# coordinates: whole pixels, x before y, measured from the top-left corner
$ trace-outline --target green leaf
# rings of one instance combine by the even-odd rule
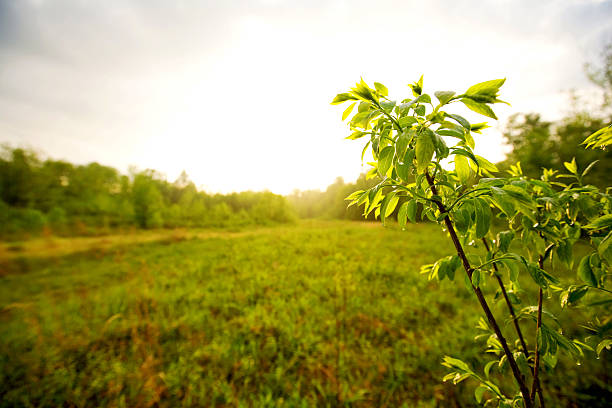
[[[470,179],[471,175],[471,170],[469,165],[468,158],[463,155],[455,155],[454,161],[455,165],[455,171],[459,179],[463,185],[467,185]]]
[[[378,99],[372,93],[372,91],[362,78],[361,81],[357,83],[355,87],[351,89],[352,93],[359,98],[367,101],[371,101],[377,103]]]
[[[528,373],[531,373],[530,366],[529,368],[528,362],[524,353],[522,352],[514,352],[513,354],[516,362],[520,370],[524,375],[528,375]]]
[[[416,141],[416,151],[417,169],[419,173],[423,173],[426,168],[428,167],[432,159],[435,148],[432,137],[433,131],[426,129],[418,135]]]
[[[491,368],[497,363],[497,360],[494,360],[487,363],[484,368],[484,372],[487,379],[489,377]]]
[[[418,96],[421,95],[422,91],[423,83],[423,74],[418,81],[412,84],[409,84],[409,86],[412,90],[414,96]]]
[[[384,96],[388,96],[388,91],[387,87],[380,83],[376,82],[374,82],[375,89],[382,95]]]
[[[591,162],[582,173],[581,176],[583,177],[587,175],[590,171],[599,161],[600,160],[596,160],[592,162]]]
[[[488,160],[481,156],[476,155],[477,162],[479,167],[485,171],[493,173],[498,171],[498,168],[492,163],[488,161]]]
[[[417,207],[417,203],[415,200],[411,200],[406,203],[406,214],[409,221],[415,224],[416,220]]]
[[[363,190],[358,190],[352,193],[343,200],[353,200],[358,199],[360,196],[366,192]]]
[[[395,150],[393,146],[387,146],[379,153],[378,168],[378,172],[380,176],[384,177],[391,165],[393,158]]]
[[[494,119],[498,119],[493,111],[487,104],[475,101],[471,99],[467,98],[462,98],[461,100],[466,106],[466,107],[475,112]]]
[[[481,385],[477,387],[474,392],[475,398],[476,400],[479,404],[482,403],[484,393],[488,390],[488,388],[482,385]]]
[[[403,163],[398,163],[396,166],[396,170],[397,174],[402,181],[407,182],[409,181],[411,164]]]
[[[426,103],[431,104],[431,97],[427,94],[422,94],[421,96],[420,94],[419,101],[421,103]]]
[[[598,251],[601,256],[604,257],[606,252],[610,246],[612,242],[612,231],[606,235],[606,236],[600,243],[598,247]]]
[[[548,281],[547,281],[542,269],[540,268],[535,264],[531,262],[530,261],[527,265],[527,269],[535,283],[539,286],[544,289],[548,287]]]
[[[383,109],[385,112],[390,113],[393,109],[395,107],[396,103],[395,101],[382,101],[380,104],[380,105]]]
[[[411,141],[413,136],[413,132],[414,131],[406,130],[400,134],[396,142],[396,148],[397,156],[400,157],[404,157],[405,153],[410,141]]]
[[[507,231],[502,231],[497,234],[498,243],[498,247],[501,252],[504,253],[508,252],[510,245],[514,238],[515,234],[513,231],[509,230]]]
[[[455,114],[447,114],[447,116],[455,120],[456,121],[468,131],[472,130],[471,129],[471,126],[469,122],[466,119],[459,115]]]
[[[342,115],[342,120],[344,120],[350,115],[356,104],[356,102],[355,102],[351,104],[345,109],[345,110]]]
[[[407,216],[408,206],[409,202],[404,202],[400,207],[398,211],[398,214],[397,218],[400,228],[405,229],[405,228],[407,224]]]
[[[608,228],[612,227],[612,214],[607,214],[598,218],[587,225],[586,224],[585,228],[598,230],[601,229]]]
[[[598,283],[590,264],[590,254],[582,258],[579,264],[578,268],[577,273],[580,279],[590,286],[597,287]]]
[[[601,353],[604,349],[609,350],[612,348],[612,339],[604,339],[597,345],[596,350],[597,356],[599,357]]]
[[[453,212],[453,220],[458,231],[462,234],[466,234],[470,227],[471,221],[470,213],[466,208],[461,208]]]
[[[443,105],[449,102],[455,94],[455,92],[453,91],[436,91],[434,94],[438,100],[439,100],[441,105]]]
[[[483,123],[472,124],[471,127],[471,131],[477,133],[481,133],[481,130],[491,127],[485,122],[481,122]]]
[[[367,206],[366,211],[364,215],[367,215],[377,207],[384,197],[383,196],[382,188],[374,188],[370,190],[369,195],[369,206]]]
[[[492,197],[494,202],[505,214],[509,218],[515,215],[515,207],[513,201],[506,191],[499,187],[491,186]]]
[[[442,159],[448,157],[449,151],[449,149],[444,141],[441,136],[434,132],[432,132],[432,137],[434,142],[434,146],[436,154],[437,159]]]
[[[418,114],[416,115],[423,116],[425,113],[426,109],[424,105],[419,105],[413,110]]]
[[[608,145],[612,143],[612,123],[610,125],[602,128],[587,137],[583,143],[587,145],[587,148],[591,148],[591,149],[600,147],[603,148]]]
[[[448,136],[458,138],[462,140],[465,140],[465,133],[456,129],[439,129],[435,132],[443,136]]]
[[[522,188],[516,185],[509,184],[502,187],[503,190],[513,199],[518,202],[531,208],[533,208],[534,204],[530,195]]]
[[[355,131],[350,135],[346,137],[346,139],[351,140],[355,140],[360,138],[366,135],[367,133],[362,131],[356,130],[358,131]]]
[[[489,205],[485,200],[481,198],[475,199],[475,203],[479,203],[475,206],[476,208],[476,238],[480,239],[484,237],[488,232],[490,228],[491,223],[492,213]]]
[[[458,370],[462,373],[468,373],[473,374],[473,372],[466,363],[458,359],[450,357],[451,356],[445,356],[443,359],[442,365],[443,365],[449,368]]]
[[[577,165],[574,157],[571,162],[565,162],[563,163],[566,168],[573,174],[577,174]]]
[[[467,95],[496,95],[500,87],[504,84],[506,79],[496,79],[482,82],[474,85],[469,88],[466,92]]]
[[[404,116],[399,119],[398,122],[401,127],[404,128],[408,127],[417,122],[417,120],[415,117],[411,116]]]
[[[517,287],[518,286],[519,266],[519,262],[515,260],[506,258],[507,259],[502,259],[498,262],[502,263],[508,270],[509,272],[509,278],[512,283]]]
[[[335,97],[331,103],[332,104],[339,104],[348,100],[358,100],[358,98],[357,98],[352,95],[348,93],[340,93]]]
[[[480,287],[479,286],[481,279],[481,274],[480,269],[474,269],[472,273],[471,280],[472,284],[476,287]]]
[[[573,243],[569,240],[563,240],[558,243],[556,248],[556,252],[559,259],[569,267],[571,267],[573,260],[572,251],[573,253]]]
[[[568,290],[564,291],[560,298],[561,302],[561,307],[565,307],[566,305],[575,303],[585,295],[588,291],[588,286],[577,286],[579,287],[571,286]]]
[[[387,195],[381,206],[381,220],[383,223],[383,225],[387,225],[385,223],[386,218],[392,214],[395,209],[397,205],[399,200],[399,196],[397,196],[395,192],[392,192]]]

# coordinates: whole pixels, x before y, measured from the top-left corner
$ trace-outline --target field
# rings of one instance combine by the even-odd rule
[[[331,221],[304,221],[297,224],[240,231],[160,231],[94,238],[50,238],[22,243],[3,244],[0,251],[0,406],[59,406],[166,407],[189,406],[244,407],[251,406],[472,407],[474,383],[456,385],[440,382],[446,371],[439,363],[445,354],[460,357],[476,366],[482,344],[474,345],[473,330],[480,315],[471,293],[465,289],[461,275],[453,282],[432,283],[419,273],[420,265],[433,262],[450,251],[449,242],[434,224],[413,225],[405,232],[371,223]],[[592,365],[573,366],[571,370],[557,369],[558,378],[542,377],[553,406],[604,406],[609,395],[608,360]],[[533,340],[530,326],[528,342]]]

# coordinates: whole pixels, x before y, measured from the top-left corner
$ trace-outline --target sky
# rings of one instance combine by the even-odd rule
[[[211,193],[266,189],[284,195],[295,189],[324,189],[339,176],[350,182],[366,169],[360,159],[362,142],[343,139],[350,133],[341,119],[342,107],[329,105],[332,98],[362,78],[371,84],[376,80],[388,86],[391,96],[401,100],[411,95],[407,85],[423,74],[425,91],[446,90],[462,91],[474,83],[496,78],[508,78],[500,96],[512,105],[495,105],[500,120],[476,139],[478,153],[493,160],[502,160],[507,149],[500,134],[509,115],[521,112],[539,112],[547,119],[555,119],[570,111],[568,93],[572,89],[581,94],[596,92],[584,73],[584,63],[596,61],[605,43],[612,42],[612,1],[566,0],[455,0],[451,1],[271,0],[165,1],[157,0],[0,0],[0,143],[32,148],[49,157],[81,164],[96,161],[127,173],[130,167],[159,170],[172,182],[184,169],[197,186]],[[458,110],[474,121],[483,121],[468,111]]]

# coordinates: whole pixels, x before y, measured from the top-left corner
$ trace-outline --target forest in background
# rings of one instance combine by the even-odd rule
[[[75,165],[65,161],[48,159],[42,160],[34,151],[4,146],[0,156],[0,235],[6,238],[21,238],[42,233],[51,233],[61,235],[84,235],[105,233],[111,230],[131,228],[222,227],[236,227],[289,222],[295,219],[294,212],[284,197],[268,192],[243,192],[224,195],[218,194],[211,195],[197,190],[185,172],[175,182],[169,182],[159,173],[153,170],[147,170],[124,175],[114,168],[94,163],[83,165]]]

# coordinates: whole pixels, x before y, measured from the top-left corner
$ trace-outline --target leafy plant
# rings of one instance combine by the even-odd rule
[[[595,163],[580,171],[574,161],[565,163],[568,175],[546,169],[539,180],[524,176],[519,162],[512,166],[507,177],[494,176],[498,171],[495,165],[474,153],[475,141],[473,135],[488,127],[486,123],[473,124],[463,117],[445,110],[458,101],[474,112],[497,120],[491,105],[502,102],[497,96],[506,79],[497,79],[475,84],[460,94],[450,91],[434,92],[436,100],[423,91],[423,77],[409,85],[413,96],[398,102],[390,99],[385,85],[375,82],[373,88],[362,80],[347,92],[336,95],[331,104],[350,103],[341,117],[348,120],[351,132],[347,139],[368,138],[361,159],[370,147],[373,158],[368,177],[379,176],[381,181],[369,189],[356,191],[347,197],[351,205],[363,205],[365,216],[373,212],[384,223],[398,205],[398,223],[404,229],[408,221],[416,222],[418,206],[422,208],[420,217],[441,224],[454,244],[455,252],[421,269],[430,279],[453,280],[458,269],[463,268],[466,287],[474,293],[486,318],[481,320],[478,328],[487,333],[476,337],[486,339],[486,351],[497,357],[485,365],[483,375],[478,374],[466,362],[447,356],[442,363],[453,371],[443,379],[457,383],[471,377],[480,383],[475,393],[476,400],[488,406],[530,408],[537,405],[544,406],[544,393],[540,383],[541,365],[554,369],[561,350],[578,360],[594,349],[590,344],[599,336],[598,352],[610,346],[609,335],[601,328],[609,326],[609,316],[602,306],[610,303],[610,299],[598,299],[593,306],[598,321],[589,327],[594,335],[585,342],[570,339],[564,334],[559,318],[543,308],[544,296],[558,295],[561,307],[572,307],[588,294],[611,293],[605,288],[612,259],[612,197],[593,186],[583,185],[583,179]],[[518,339],[513,343],[504,335],[482,289],[490,278],[499,289],[496,297],[503,297]],[[501,370],[509,366],[516,385],[512,390],[497,384],[490,374],[495,365]],[[530,296],[521,276],[527,274],[536,285],[538,305],[524,307],[517,313],[514,308],[517,303],[526,304]],[[563,282],[558,275],[559,264],[576,269],[581,282]],[[535,332],[530,349],[520,325],[525,320],[535,322]],[[581,240],[593,249],[577,262],[572,247]],[[496,235],[491,227],[495,216],[503,226]],[[451,160],[454,165],[450,170],[447,165]]]

